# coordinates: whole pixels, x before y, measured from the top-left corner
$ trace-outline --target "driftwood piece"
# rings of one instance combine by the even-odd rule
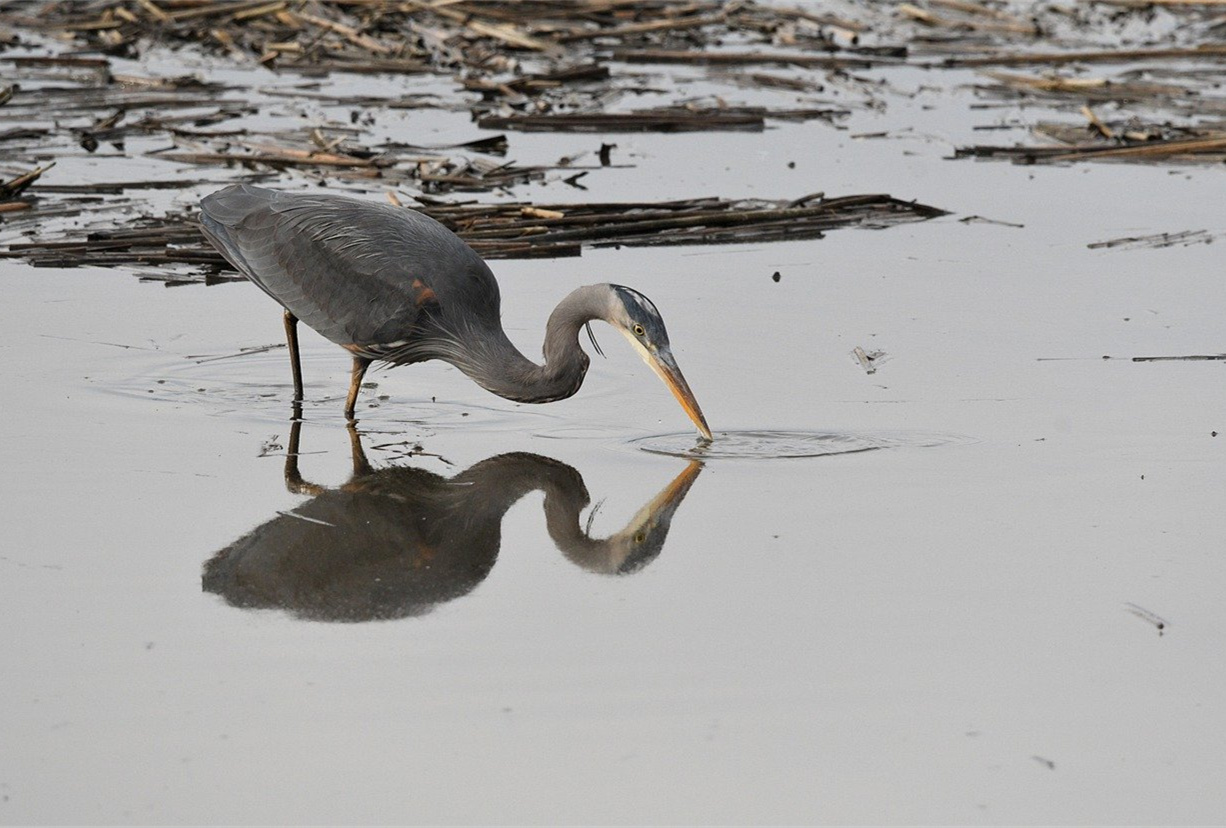
[[[940,62],[943,67],[1017,66],[1026,65],[1058,65],[1074,63],[1129,63],[1139,61],[1172,60],[1183,60],[1226,61],[1226,46],[1204,45],[1195,47],[1090,50],[1059,52],[1011,53],[946,58]]]
[[[819,55],[789,53],[725,52],[665,50],[659,49],[617,49],[612,52],[611,59],[631,63],[649,63],[727,66],[764,65],[770,64],[825,69],[869,68],[884,63],[898,63],[888,55],[870,56]]]
[[[49,169],[54,166],[54,162],[50,163],[15,177],[7,181],[0,182],[0,202],[13,199],[21,194],[33,184]]]
[[[1195,244],[1208,244],[1214,242],[1215,236],[1206,230],[1195,230],[1153,234],[1138,236],[1123,237],[1087,244],[1088,249],[1109,249],[1162,248],[1176,246],[1189,246]]]
[[[503,129],[528,132],[678,132],[736,130],[761,131],[768,118],[787,120],[831,119],[849,114],[848,110],[829,108],[773,111],[758,107],[701,108],[670,107],[621,113],[563,113],[536,115],[485,116],[478,120],[478,126],[488,129]]]

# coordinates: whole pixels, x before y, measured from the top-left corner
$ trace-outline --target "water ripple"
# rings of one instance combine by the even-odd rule
[[[957,436],[926,433],[874,433],[745,430],[715,432],[713,441],[707,442],[691,432],[648,436],[631,441],[632,445],[647,452],[701,460],[728,459],[775,459],[820,457],[864,452],[890,448],[929,447],[967,441]]]

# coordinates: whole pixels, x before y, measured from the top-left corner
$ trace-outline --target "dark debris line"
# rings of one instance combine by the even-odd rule
[[[134,56],[149,42],[188,44],[287,70],[312,72],[336,70],[413,73],[452,72],[460,68],[485,72],[506,71],[517,52],[567,62],[617,47],[704,46],[709,40],[737,33],[768,38],[783,29],[791,42],[820,48],[837,47],[839,37],[852,55],[865,24],[799,8],[774,8],[750,2],[647,0],[537,0],[530,2],[475,0],[444,4],[415,0],[126,0],[120,2],[63,0],[43,3],[0,3],[0,24],[54,34],[68,33],[82,45],[112,54]],[[858,59],[847,66],[864,66]]]
[[[563,158],[556,167],[524,167],[493,157],[507,152],[507,137],[495,135],[446,146],[384,145],[372,148],[359,143],[361,129],[319,128],[256,132],[232,123],[256,107],[245,99],[248,89],[229,89],[188,78],[154,79],[112,74],[108,61],[72,57],[21,62],[23,68],[56,85],[15,90],[0,109],[0,124],[9,117],[30,118],[42,100],[76,115],[65,123],[53,118],[45,128],[15,127],[0,133],[15,158],[35,159],[78,147],[91,154],[127,157],[129,147],[148,146],[150,136],[168,138],[173,143],[143,152],[143,157],[225,172],[222,176],[163,179],[58,183],[43,177],[52,165],[44,164],[0,182],[0,232],[17,235],[0,256],[26,260],[37,266],[134,267],[150,278],[175,283],[225,280],[228,266],[201,237],[192,211],[175,211],[163,216],[142,215],[141,192],[162,190],[183,191],[234,182],[285,184],[286,178],[349,183],[366,192],[385,192],[395,204],[403,197],[452,228],[489,259],[578,256],[584,246],[710,244],[819,238],[826,230],[852,226],[876,228],[943,215],[937,208],[880,195],[778,201],[706,199],[626,204],[449,203],[437,197],[459,192],[500,191],[555,173],[574,181],[591,168]],[[773,113],[763,108],[727,107],[715,116],[748,119],[747,128],[760,128],[766,117],[834,117],[837,113],[818,108]],[[704,111],[678,105],[667,114],[698,129],[711,118]],[[596,161],[609,168],[612,145],[603,145]],[[76,227],[57,226],[48,219],[73,219]]]
[[[984,94],[994,96],[1000,91],[1053,104],[1063,95],[1074,110],[1087,101],[1134,103],[1139,89],[1147,106],[1206,102],[1212,108],[1223,105],[1220,78],[1184,71],[1174,94],[1161,80],[1166,67],[1190,65],[1211,71],[1226,64],[1226,29],[1219,4],[1163,0],[1088,0],[1076,3],[1035,3],[1030,0],[879,0],[843,4],[847,14],[830,14],[823,3],[764,4],[748,0],[466,0],[442,3],[419,0],[0,0],[0,27],[70,39],[75,48],[137,58],[152,44],[189,46],[282,71],[317,75],[335,71],[450,75],[484,98],[472,108],[479,117],[507,118],[563,115],[580,103],[585,111],[610,114],[600,95],[624,83],[628,74],[623,66],[681,64],[714,68],[773,66],[787,69],[844,72],[900,64],[936,68],[980,69],[990,78],[1001,67],[1042,73],[985,85]],[[585,84],[592,85],[591,95],[572,95]],[[81,56],[82,68],[97,58]]]
[[[658,203],[449,205],[434,203],[419,208],[453,229],[487,259],[579,256],[583,246],[707,244],[819,238],[826,230],[853,226],[876,228],[945,215],[943,210],[879,194],[827,199],[799,205],[790,202],[734,201],[713,198]],[[168,282],[215,281],[237,278],[216,251],[204,242],[192,213],[137,220],[129,229],[95,231],[78,240],[14,243],[0,257],[21,258],[36,266],[54,267],[97,266],[109,267],[190,265],[206,267],[207,275],[145,275]]]
[[[187,214],[141,217],[141,191],[247,182],[331,184],[410,197],[452,225],[490,258],[576,255],[583,245],[712,243],[807,238],[847,225],[878,226],[940,214],[936,209],[875,195],[800,205],[698,201],[669,205],[445,205],[436,197],[456,193],[511,193],[512,188],[553,178],[575,185],[592,168],[567,157],[547,166],[524,166],[505,158],[506,136],[485,136],[455,147],[368,146],[363,111],[434,108],[468,112],[480,129],[579,132],[762,130],[783,119],[835,123],[857,106],[885,106],[862,70],[900,65],[979,72],[979,109],[1013,111],[1022,105],[1075,114],[1072,122],[1041,121],[1042,146],[964,146],[957,157],[1006,158],[1025,163],[1196,161],[1226,161],[1226,46],[1220,7],[1127,0],[1042,5],[1018,0],[887,0],[844,4],[845,14],[832,14],[815,4],[762,4],[749,0],[457,0],[0,0],[0,50],[31,46],[26,37],[50,38],[72,52],[0,57],[0,232],[14,256],[47,263],[214,267],[218,258],[202,246]],[[260,92],[187,78],[155,78],[118,73],[111,58],[139,58],[156,45],[210,52],[292,75],[320,76],[331,72],[430,75],[455,81],[454,93],[342,99],[303,85]],[[654,67],[687,66],[717,82],[790,96],[785,107],[744,106],[717,97],[633,108],[640,93],[661,94]],[[74,182],[44,174],[52,160],[83,151],[99,159],[143,157],[201,170],[189,180]],[[349,107],[353,123],[277,130],[248,126],[270,94],[290,104]],[[47,232],[48,220],[81,221],[75,229]],[[608,150],[601,147],[600,167],[611,166]]]
[[[883,56],[855,45],[865,25],[799,9],[774,9],[750,3],[592,0],[505,3],[476,0],[436,5],[410,0],[70,0],[33,4],[0,1],[0,25],[73,39],[91,54],[0,57],[30,82],[7,87],[0,102],[0,139],[8,158],[26,160],[28,174],[38,159],[80,149],[100,158],[133,155],[225,173],[178,182],[183,188],[234,182],[324,182],[414,199],[490,258],[576,256],[585,245],[699,244],[813,238],[837,226],[877,227],[939,215],[942,211],[881,195],[798,203],[706,199],[658,204],[448,205],[436,197],[473,191],[507,194],[515,187],[552,176],[575,185],[588,170],[615,166],[606,145],[590,164],[563,158],[554,166],[524,166],[493,156],[507,153],[506,136],[492,136],[452,147],[367,146],[363,120],[311,129],[253,130],[246,117],[258,112],[265,93],[187,78],[153,78],[119,74],[107,56],[138,57],[152,44],[181,44],[296,73],[357,72],[429,73],[456,78],[456,96],[407,96],[344,101],[304,88],[275,90],[287,99],[364,110],[434,107],[469,110],[480,129],[565,132],[763,130],[771,121],[836,120],[850,111],[835,101],[813,99],[821,84],[782,86],[806,97],[785,108],[739,106],[722,101],[678,101],[667,106],[611,111],[608,104],[644,85],[642,69],[623,74],[610,69],[610,48],[630,49],[616,59],[634,63],[682,46],[703,48],[712,38],[734,34],[822,52],[815,61],[798,54],[797,63],[829,69],[866,67]],[[46,266],[96,265],[141,268],[154,279],[224,278],[225,263],[202,241],[190,211],[140,217],[140,192],[175,186],[170,180],[69,184],[22,174],[8,193],[0,189],[0,230],[9,242],[8,255]],[[77,227],[47,230],[48,218],[80,221]]]

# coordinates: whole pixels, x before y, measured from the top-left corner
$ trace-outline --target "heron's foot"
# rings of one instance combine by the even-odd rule
[[[372,360],[355,355],[353,362],[350,386],[344,411],[347,418],[350,422],[355,420],[354,411],[358,394],[365,374]]]

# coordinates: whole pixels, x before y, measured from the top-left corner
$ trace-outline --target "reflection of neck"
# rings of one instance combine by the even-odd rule
[[[544,509],[547,531],[558,549],[575,564],[589,570],[606,573],[618,572],[627,552],[619,533],[606,540],[591,539],[581,525],[581,512],[592,502],[581,475],[573,468],[561,462],[526,453],[505,454],[481,462],[453,478],[453,482],[465,482],[467,478],[472,478],[474,499],[482,503],[482,510],[496,511],[499,516],[527,493],[537,490],[544,491]]]
[[[607,574],[613,574],[619,572],[627,551],[625,544],[619,542],[621,533],[616,534],[607,539],[592,539],[580,525],[580,514],[586,503],[565,502],[560,498],[551,499],[547,494],[544,506],[547,529],[552,540],[569,561],[586,570]]]
[[[495,512],[500,516],[527,493],[537,490],[545,490],[547,501],[551,497],[576,499],[582,502],[576,512],[584,507],[589,499],[583,480],[578,471],[565,463],[529,453],[509,453],[486,459],[475,464],[451,479],[452,485],[470,485],[468,500],[470,504],[480,503],[482,511]]]

